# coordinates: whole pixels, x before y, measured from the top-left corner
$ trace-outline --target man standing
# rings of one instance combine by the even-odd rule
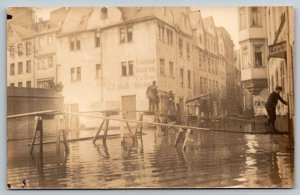
[[[279,99],[283,104],[287,105],[287,102],[281,98],[280,93],[282,91],[282,87],[281,86],[277,86],[275,89],[269,96],[265,106],[268,116],[268,120],[267,124],[269,129],[273,131],[279,131],[275,128],[276,114],[276,106],[278,102]]]
[[[156,81],[153,81],[151,86],[148,87],[146,93],[147,97],[149,100],[149,109],[150,111],[154,111],[156,106],[157,108],[158,106],[158,101],[157,103],[158,95],[158,90],[156,85]]]

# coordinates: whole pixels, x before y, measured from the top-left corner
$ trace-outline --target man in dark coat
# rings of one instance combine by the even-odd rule
[[[156,81],[153,81],[151,86],[148,87],[146,93],[146,95],[149,100],[149,110],[152,111],[158,110],[158,103],[159,99],[158,94],[158,90],[156,85]]]
[[[281,98],[280,93],[282,91],[282,87],[281,86],[277,86],[275,89],[269,96],[265,106],[268,116],[268,120],[267,124],[270,130],[275,131],[279,131],[275,128],[276,114],[276,107],[279,99],[283,104],[287,105],[287,102]]]

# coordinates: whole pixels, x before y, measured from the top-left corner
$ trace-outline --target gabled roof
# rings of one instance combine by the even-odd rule
[[[203,18],[203,25],[206,32],[211,34],[212,33],[209,31],[212,24],[213,31],[215,33],[211,35],[216,35],[216,31],[214,21],[212,16],[208,16],[210,17]]]
[[[7,33],[8,41],[10,42],[14,42],[14,40],[11,40],[14,38],[13,35],[17,35],[20,39],[25,39],[30,37],[34,35],[34,30],[30,28],[26,28],[20,25],[17,25],[13,23],[9,23],[8,25],[7,23],[7,29],[8,35]]]
[[[87,26],[87,21],[89,17],[89,16],[92,12],[93,8],[91,7],[70,7],[67,12],[67,14],[64,22],[62,28],[61,33],[66,34],[64,33],[69,33],[85,30]]]

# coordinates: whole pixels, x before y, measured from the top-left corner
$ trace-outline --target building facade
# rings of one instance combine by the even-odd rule
[[[266,23],[265,16],[266,12],[265,7],[238,7],[239,19],[239,41],[240,45],[241,67],[241,79],[243,86],[244,108],[244,114],[251,116],[255,116],[254,109],[254,102],[255,96],[259,96],[260,92],[268,87],[267,76],[267,50],[266,27]]]
[[[167,98],[166,94],[171,91],[175,94],[175,102],[182,112],[186,111],[186,101],[198,96],[204,96],[209,98],[209,111],[208,116],[216,116],[228,114],[229,105],[227,100],[228,92],[226,73],[233,64],[233,45],[229,34],[223,27],[216,27],[212,17],[202,18],[201,13],[191,11],[191,8],[183,7],[86,7],[82,8],[74,7],[70,8],[61,8],[51,11],[49,20],[36,20],[28,36],[20,40],[31,40],[32,52],[30,53],[32,70],[28,77],[32,83],[30,87],[46,88],[61,83],[63,87],[62,93],[64,97],[66,111],[95,111],[117,109],[130,111],[141,110],[148,110],[148,101],[145,90],[156,80],[160,95],[160,110],[163,110],[164,102]],[[136,113],[128,115],[134,119]],[[9,81],[18,77],[9,77]]]
[[[277,109],[277,126],[281,129],[289,130],[293,129],[294,117],[294,74],[293,76],[294,68],[294,58],[293,54],[294,50],[294,11],[293,7],[266,7],[266,16],[267,28],[266,35],[268,42],[267,42],[269,51],[268,52],[268,88],[269,92],[272,92],[276,86],[282,86],[283,88],[281,95],[284,99],[288,101],[289,105],[278,104]]]
[[[7,86],[18,87],[32,87],[34,84],[34,73],[32,65],[34,58],[34,39],[30,38],[34,33],[34,10],[31,8],[13,8],[8,10],[8,14],[15,16],[7,22],[7,57]]]

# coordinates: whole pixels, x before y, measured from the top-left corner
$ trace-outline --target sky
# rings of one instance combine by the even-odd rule
[[[239,37],[238,20],[238,14],[237,7],[231,7],[227,6],[229,7],[193,7],[192,10],[200,10],[201,14],[203,18],[205,17],[212,16],[214,20],[215,25],[218,26],[223,26],[228,32],[230,34],[235,46],[235,49],[239,48],[238,37]]]
[[[212,16],[214,20],[216,26],[223,26],[229,33],[230,34],[235,46],[235,49],[239,48],[238,37],[238,16],[237,7],[233,7],[227,6],[229,7],[192,7],[192,11],[200,10],[201,14],[203,18],[205,17]],[[49,12],[56,8],[50,7],[52,8],[48,8],[42,7],[44,8],[35,8],[37,15],[38,18],[41,17],[45,19],[49,19]]]

